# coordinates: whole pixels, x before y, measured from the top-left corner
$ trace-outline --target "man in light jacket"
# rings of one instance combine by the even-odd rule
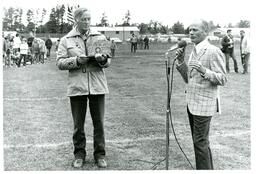
[[[189,33],[191,41],[194,43],[193,50],[190,55],[188,63],[185,62],[184,57],[185,52],[183,48],[177,49],[176,53],[178,57],[177,69],[180,73],[187,86],[186,95],[187,110],[192,136],[194,147],[196,163],[196,169],[212,170],[213,168],[212,154],[210,149],[209,134],[211,120],[213,116],[220,112],[220,105],[219,86],[223,86],[227,81],[226,77],[225,60],[224,55],[219,48],[209,43],[207,39],[208,27],[206,23],[202,21],[197,21],[189,26]]]
[[[94,147],[94,158],[98,167],[107,167],[107,163],[105,157],[106,154],[105,149],[104,124],[105,94],[109,93],[104,68],[107,68],[110,64],[111,60],[109,55],[105,54],[96,54],[94,59],[88,56],[89,45],[98,40],[106,40],[106,37],[100,33],[91,31],[90,27],[91,17],[90,12],[85,8],[77,8],[74,12],[75,25],[69,33],[60,40],[57,55],[57,65],[60,70],[69,70],[68,81],[68,85],[67,94],[70,98],[71,108],[74,125],[73,141],[74,147],[74,154],[75,158],[72,165],[76,168],[82,167],[86,156],[86,140],[84,126],[87,107],[87,101],[88,101],[94,129],[93,133]]]
[[[240,46],[241,60],[242,64],[244,71],[243,69],[243,74],[247,74],[248,72],[248,63],[250,56],[250,49],[248,40],[248,36],[245,35],[245,31],[243,30],[241,30],[240,33],[241,37]]]

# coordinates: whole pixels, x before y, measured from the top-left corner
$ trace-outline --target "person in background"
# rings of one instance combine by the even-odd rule
[[[230,70],[229,66],[229,62],[230,56],[233,60],[234,64],[234,70],[237,74],[238,72],[238,68],[237,61],[234,54],[234,42],[232,34],[231,35],[232,30],[230,29],[227,30],[227,35],[223,37],[222,42],[221,40],[222,49],[221,49],[224,54],[225,54],[226,62],[226,70],[229,74]]]
[[[210,146],[209,135],[211,119],[215,114],[220,113],[219,86],[225,85],[226,81],[225,57],[219,48],[209,43],[207,38],[208,32],[208,25],[203,21],[196,21],[189,26],[189,36],[194,45],[188,61],[188,63],[186,63],[184,58],[185,54],[184,48],[177,49],[176,53],[178,62],[176,67],[187,85],[186,94],[186,101],[187,105],[186,107],[189,119],[195,155],[196,165],[196,169],[201,170],[213,170],[213,160]]]
[[[144,49],[149,49],[149,39],[147,35],[144,39]]]
[[[17,65],[19,68],[22,61],[23,59],[23,66],[26,66],[27,57],[29,48],[27,43],[27,39],[25,37],[24,39],[23,37],[22,42],[20,46],[20,58]]]
[[[94,129],[93,131],[94,159],[98,167],[104,168],[107,167],[105,143],[104,124],[105,100],[105,95],[109,92],[106,78],[104,68],[107,68],[110,64],[111,60],[108,54],[95,53],[94,58],[88,57],[88,50],[92,50],[87,46],[100,41],[107,41],[106,37],[99,32],[95,32],[90,29],[91,18],[91,14],[88,9],[79,7],[74,12],[74,19],[75,21],[73,29],[65,36],[60,41],[57,54],[57,65],[60,70],[68,70],[69,73],[68,78],[68,87],[67,94],[70,99],[74,128],[73,136],[74,156],[73,166],[76,168],[82,167],[85,161],[86,153],[86,139],[85,135],[88,130],[85,131],[84,127],[87,108],[87,103],[89,100],[89,107]]]
[[[32,60],[31,61],[31,64],[35,63],[34,62],[34,58],[32,45],[35,37],[34,36],[33,32],[31,30],[29,33],[29,37],[27,38],[27,42],[29,49],[28,59]]]
[[[52,46],[52,42],[50,38],[50,34],[45,42],[45,45],[47,49],[47,52],[46,57],[49,58],[50,58],[51,50]]]
[[[37,39],[39,40],[39,62],[43,64],[44,64],[45,54],[46,50],[45,41],[41,39]]]
[[[131,39],[130,37],[131,47],[131,52],[137,53],[136,52],[137,48],[137,44],[138,40],[136,35],[133,33]]]
[[[144,43],[142,36],[140,36],[138,40],[138,43],[141,51],[143,48],[143,41]]]
[[[10,67],[11,63],[11,54],[13,51],[12,52],[12,47],[11,43],[9,39],[9,36],[6,36],[5,39],[5,46],[6,52],[5,53],[5,57],[4,62],[5,60],[5,66]]]
[[[248,63],[250,56],[250,49],[249,45],[248,38],[245,34],[245,32],[246,31],[242,30],[240,32],[241,39],[240,44],[240,48],[241,60],[243,68],[243,74],[247,74],[248,72]]]
[[[13,51],[15,52],[19,51],[18,52],[20,51],[20,47],[21,41],[19,34],[17,33],[13,40]]]
[[[3,62],[1,62],[5,65],[6,52],[7,48],[7,44],[3,34],[2,35],[2,48],[3,54],[2,52],[3,56],[2,54]]]
[[[167,41],[169,42],[167,43],[171,43],[172,41],[171,37],[169,36]]]
[[[10,55],[11,61],[11,66],[15,66],[14,65],[18,66],[19,64],[20,56],[20,52],[18,51],[12,51]]]
[[[115,57],[115,51],[117,48],[117,46],[115,42],[114,41],[113,39],[111,42],[110,48],[111,52],[111,56],[114,57]]]
[[[60,40],[61,39],[57,39],[57,40],[55,44],[55,51],[59,50],[58,49],[59,44]]]
[[[39,59],[40,49],[40,43],[39,39],[35,38],[33,39],[32,48],[33,62],[39,63]]]

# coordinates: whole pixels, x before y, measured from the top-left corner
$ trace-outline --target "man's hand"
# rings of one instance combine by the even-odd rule
[[[109,55],[99,54],[101,53],[96,53],[95,56],[96,61],[101,64],[105,64],[107,62],[107,58],[111,57]]]
[[[84,64],[88,62],[89,58],[85,55],[81,55],[77,57],[77,62],[80,64]]]
[[[205,74],[206,70],[206,68],[201,64],[202,63],[197,60],[192,60],[189,62],[189,66],[193,69],[195,69],[199,72],[203,74]]]
[[[185,53],[185,49],[183,48],[179,48],[176,50],[176,54],[179,65],[180,64],[184,62]]]
[[[112,57],[108,54],[103,54],[103,57],[110,58]]]

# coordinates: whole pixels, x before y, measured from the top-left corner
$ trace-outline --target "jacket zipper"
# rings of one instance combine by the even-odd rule
[[[84,72],[84,69],[82,70],[84,73],[86,72],[87,75],[87,79],[88,79],[88,94],[90,95],[90,79],[89,76],[90,75],[89,72],[86,71],[86,67],[84,67],[85,68],[85,72]],[[86,54],[86,57],[88,55],[87,45],[86,42],[88,38],[86,40],[84,40],[84,45],[85,45],[85,54]],[[84,65],[87,66],[87,65]]]

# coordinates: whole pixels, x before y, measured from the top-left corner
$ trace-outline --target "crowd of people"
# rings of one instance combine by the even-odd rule
[[[9,67],[13,66],[14,67],[20,67],[21,65],[25,66],[28,64],[44,63],[45,60],[51,56],[51,49],[53,45],[53,43],[51,40],[50,36],[44,41],[43,39],[36,37],[35,36],[33,32],[30,32],[28,37],[23,36],[18,33],[14,36],[9,35],[5,37],[2,36],[3,42],[3,62],[4,66]]]
[[[231,33],[232,31],[231,29],[227,29],[227,33],[221,40],[221,51],[224,53],[225,57],[225,65],[227,73],[231,72],[230,71],[229,62],[230,58],[232,58],[234,66],[234,70],[237,74],[239,72],[238,69],[238,65],[234,49],[234,39]],[[239,44],[241,61],[243,69],[242,73],[247,75],[248,71],[248,64],[250,56],[250,49],[248,41],[248,36],[246,35],[244,30],[241,30],[240,33],[240,46]],[[149,49],[149,39],[146,35],[143,39],[142,36],[138,37],[133,33],[130,38],[131,50],[132,53],[136,53],[137,48],[138,50],[138,45],[141,50],[143,49],[143,45],[144,45],[144,49]],[[170,37],[167,42],[170,43]],[[178,41],[182,40],[178,37]]]
[[[137,48],[138,50],[138,44],[139,46],[139,47],[142,51],[143,47],[143,43],[144,44],[144,48],[145,50],[147,49],[148,51],[149,47],[149,40],[148,36],[145,36],[143,39],[141,35],[138,39],[138,36],[137,36],[133,33],[130,39],[131,47],[131,51],[132,53],[136,53]]]
[[[234,70],[237,74],[239,72],[238,69],[238,65],[235,54],[234,48],[234,39],[232,35],[232,31],[233,30],[229,29],[227,30],[227,34],[223,37],[221,41],[222,49],[221,49],[224,54],[225,54],[226,70],[228,74],[230,71],[229,63],[229,59],[232,58],[234,65]],[[241,61],[243,69],[242,73],[245,74],[249,73],[248,72],[248,63],[250,55],[250,49],[248,41],[248,37],[245,35],[245,31],[241,29],[240,34],[240,46],[239,44],[240,51]]]

